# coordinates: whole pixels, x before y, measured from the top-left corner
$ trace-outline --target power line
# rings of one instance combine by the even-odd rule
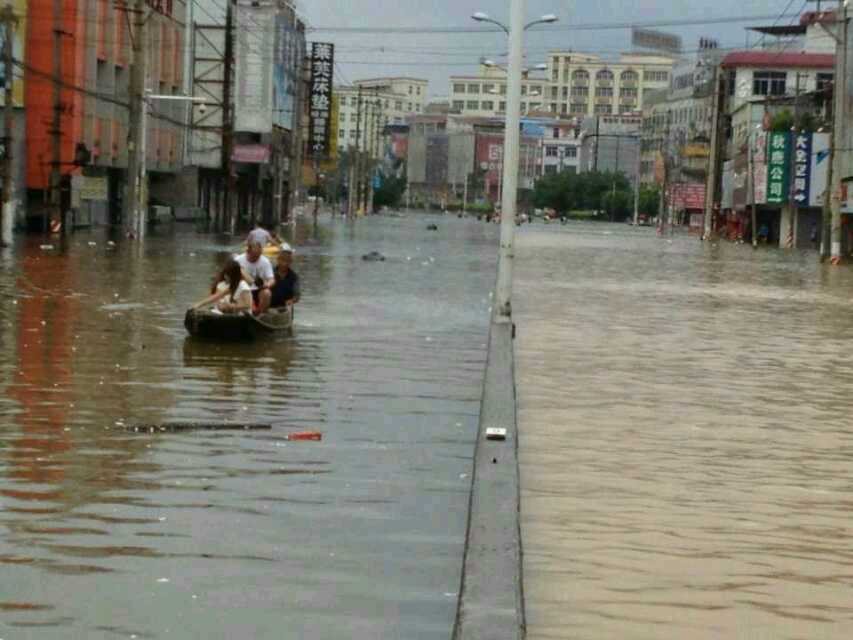
[[[774,14],[768,15],[734,16],[714,18],[673,19],[639,22],[634,21],[618,22],[585,23],[566,25],[544,25],[530,29],[544,32],[602,30],[655,27],[724,24],[776,19],[787,17],[798,17],[799,14],[784,14],[780,15]],[[500,27],[476,27],[460,26],[450,27],[402,26],[398,27],[314,27],[306,30],[312,32],[341,33],[428,34],[492,34],[501,32]]]

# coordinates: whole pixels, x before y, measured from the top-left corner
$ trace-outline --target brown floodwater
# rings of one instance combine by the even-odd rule
[[[377,217],[353,223],[322,217],[318,226],[300,224],[288,239],[298,248],[295,266],[303,280],[303,300],[297,307],[295,336],[239,345],[203,343],[188,338],[182,324],[185,307],[204,296],[213,272],[237,243],[187,227],[165,228],[149,236],[141,246],[117,239],[114,247],[105,231],[80,232],[44,251],[42,238],[24,238],[0,255],[0,633],[2,640],[92,638],[448,638],[456,608],[497,245],[497,227],[448,217]],[[269,431],[201,431],[149,434],[127,432],[127,426],[167,422],[222,424],[268,423]],[[321,430],[322,442],[291,442],[286,434],[301,430]],[[386,262],[364,262],[360,256],[376,249],[387,256]]]
[[[519,403],[522,528],[528,639],[715,640],[843,639],[853,636],[853,394],[853,270],[819,265],[814,252],[788,252],[723,243],[710,245],[680,235],[670,241],[655,237],[653,230],[616,225],[570,224],[564,227],[527,226],[519,236],[514,302]]]

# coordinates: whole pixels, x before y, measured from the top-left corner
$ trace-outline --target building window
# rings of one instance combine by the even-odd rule
[[[479,108],[479,102],[477,101],[467,101],[466,104],[466,109],[471,110],[478,110]]]
[[[595,93],[596,97],[613,97],[613,87],[604,87],[598,86],[600,87],[596,87]]]
[[[468,83],[467,88],[468,93],[474,94],[478,94],[480,91],[480,85],[478,84],[469,84]]]
[[[541,108],[541,103],[535,102],[536,103],[532,102],[529,105],[529,110],[533,111]]]
[[[501,95],[506,95],[507,91],[507,85],[504,84],[500,86],[500,91]]]
[[[492,83],[482,84],[482,92],[485,94],[490,94],[495,92],[495,84]]]
[[[631,97],[636,98],[638,95],[638,89],[634,88],[628,88],[622,87],[620,90],[620,97]]]
[[[408,94],[411,95],[413,94],[413,88],[412,86],[408,86]]]
[[[596,73],[596,82],[612,82],[614,78],[613,74],[611,71],[604,69]]]
[[[612,105],[608,104],[601,104],[595,105],[594,114],[598,115],[612,114]]]
[[[760,95],[764,96],[771,95],[777,96],[785,94],[787,73],[783,72],[763,71],[756,71],[753,75],[753,95]]]
[[[459,83],[453,85],[453,92],[459,94],[463,94],[465,93],[466,85],[464,84]]]
[[[501,101],[499,104],[499,111],[501,112],[505,112],[506,110],[506,103],[505,101]]]
[[[572,75],[572,80],[576,82],[580,81],[581,82],[587,82],[589,79],[589,73],[585,70],[580,69],[573,72]]]
[[[577,147],[572,146],[563,147],[565,148],[565,157],[568,158],[572,158],[572,159],[577,157]]]
[[[338,136],[340,140],[341,139],[345,138],[345,130],[340,128]]]
[[[560,138],[560,129],[555,127],[554,129],[553,127],[553,133],[552,137],[556,139]]]
[[[551,90],[551,99],[553,100],[557,100],[559,95],[559,88],[557,87],[552,87]]]
[[[401,111],[403,107],[403,105],[402,101],[398,100],[399,101],[395,101],[395,108],[397,111]]]
[[[388,109],[390,105],[390,101],[387,99],[385,99],[384,102],[384,108],[387,109]]]
[[[587,103],[572,103],[570,106],[570,112],[576,114],[581,114],[586,113],[587,109]]]
[[[411,112],[412,110],[412,104],[413,103],[409,102],[407,104],[407,111]]]
[[[421,87],[417,87],[416,90],[416,95],[420,96],[421,94]]]
[[[569,96],[569,88],[565,86],[563,87],[562,88],[562,100],[567,100]]]
[[[523,96],[527,95],[527,91],[528,87],[526,85],[522,85],[521,90],[521,95]]]
[[[621,73],[620,80],[623,82],[636,82],[638,79],[638,74],[634,71],[628,70]]]
[[[832,73],[817,73],[816,80],[816,89],[819,91],[824,91],[828,89],[832,86],[834,74]]]
[[[492,101],[483,101],[481,106],[482,110],[491,111],[495,110],[494,109],[494,102]]]
[[[644,80],[652,82],[667,82],[669,79],[669,73],[666,71],[644,71]]]
[[[571,95],[574,97],[582,97],[586,98],[589,94],[589,87],[585,86],[574,86],[571,90]]]
[[[557,157],[558,155],[558,150],[557,146],[549,145],[550,146],[546,146],[546,157]]]

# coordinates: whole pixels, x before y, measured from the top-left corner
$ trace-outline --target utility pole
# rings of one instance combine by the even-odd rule
[[[126,201],[124,203],[124,214],[125,230],[128,237],[137,237],[144,219],[144,212],[142,208],[146,200],[144,193],[146,186],[142,182],[140,173],[143,148],[143,112],[145,105],[147,42],[147,6],[145,0],[136,0],[133,12],[135,16],[135,33],[131,32],[133,59],[130,71],[130,99],[128,137],[128,160]],[[59,116],[58,106],[54,119],[56,140],[54,144],[56,180],[58,185],[59,160],[58,158],[59,146],[58,142]],[[62,6],[61,0],[54,0],[56,5]],[[57,83],[60,76],[56,75]]]
[[[642,153],[642,139],[640,134],[636,138],[636,156],[635,173],[634,196],[634,203],[633,220],[634,226],[637,226],[639,221],[639,210],[640,188],[641,163]]]
[[[350,176],[348,192],[348,214],[352,218],[357,214],[358,202],[358,191],[360,184],[359,176],[361,129],[362,101],[362,87],[359,85],[357,95],[356,130],[356,134],[355,138],[356,142],[354,151],[351,155],[350,162]]]
[[[224,220],[225,225],[232,235],[236,233],[236,211],[235,180],[232,164],[233,141],[234,137],[234,111],[232,99],[233,89],[234,43],[233,12],[233,0],[226,0],[226,13],[224,55],[223,97],[223,128],[222,151],[222,164],[225,175],[225,189],[223,201]]]
[[[843,164],[842,159],[845,154],[837,152],[843,147],[847,137],[846,133],[847,121],[846,105],[847,81],[847,50],[848,42],[847,5],[846,1],[838,3],[839,17],[838,21],[839,29],[835,64],[834,87],[834,124],[832,133],[831,162],[832,169],[829,178],[830,201],[831,211],[831,263],[837,266],[841,261],[841,211],[840,190],[835,188],[835,182],[842,177]]]
[[[61,92],[62,78],[62,38],[64,34],[63,25],[63,0],[53,0],[53,22],[54,26],[53,53],[53,111],[51,135],[52,139],[52,154],[50,180],[50,210],[61,219],[61,134],[62,96]],[[49,227],[49,220],[50,212],[46,210],[43,222],[45,232]]]
[[[704,214],[704,240],[711,240],[713,233],[713,215],[716,205],[720,200],[720,192],[722,168],[722,128],[724,120],[725,96],[726,91],[725,82],[725,76],[718,64],[714,69],[714,96],[712,129],[711,134],[710,154],[706,179],[706,186]]]
[[[747,139],[748,149],[748,172],[751,209],[751,228],[752,244],[753,248],[757,248],[758,240],[757,217],[755,186],[755,172],[754,149],[751,131]]]
[[[12,230],[14,223],[14,172],[13,165],[14,103],[13,46],[12,46],[17,19],[11,5],[7,5],[1,13],[5,31],[4,38],[3,56],[4,64],[4,139],[3,170],[3,196],[2,209],[0,213],[0,247],[8,246],[12,239]]]

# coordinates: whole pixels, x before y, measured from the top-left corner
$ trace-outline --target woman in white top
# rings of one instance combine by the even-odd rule
[[[216,279],[209,296],[203,300],[193,305],[192,309],[197,309],[213,303],[220,312],[229,313],[252,312],[252,296],[250,287],[243,278],[240,264],[232,259],[224,267]]]

